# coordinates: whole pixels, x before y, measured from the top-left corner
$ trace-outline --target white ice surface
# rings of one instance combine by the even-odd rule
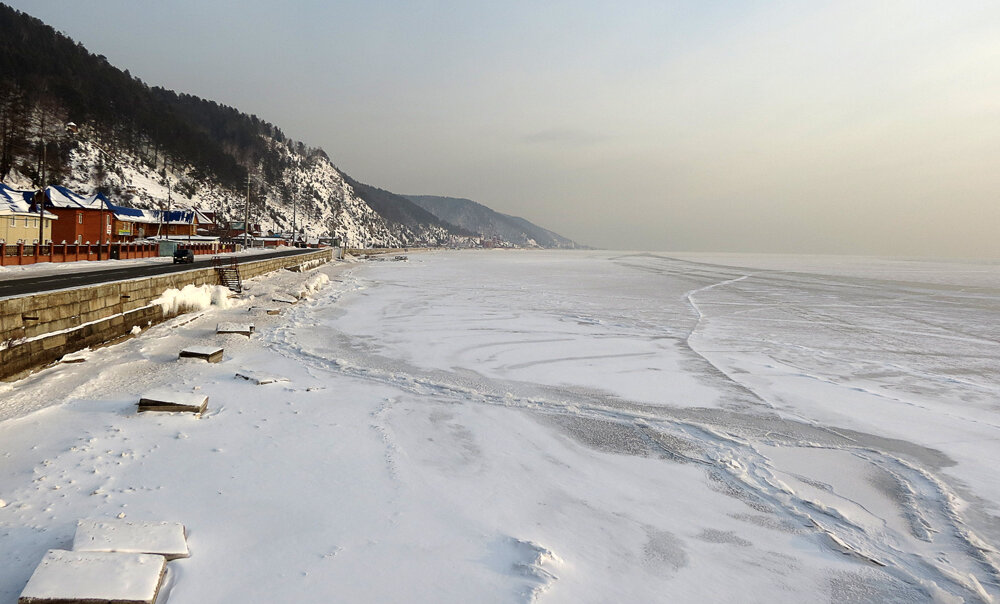
[[[87,363],[55,366],[14,384],[0,384],[0,561],[0,604],[12,604],[43,552],[69,543],[78,517],[168,518],[185,523],[194,557],[170,562],[169,604],[241,601],[586,602],[801,602],[986,601],[997,596],[995,477],[997,407],[990,393],[998,370],[996,305],[991,291],[966,286],[810,273],[735,269],[652,254],[513,252],[414,254],[408,263],[337,263],[303,274],[283,272],[251,280],[237,305],[178,317],[123,343],[91,351]],[[220,364],[175,363],[177,350],[212,339],[219,321],[245,321],[251,307],[279,291],[304,291],[317,273],[333,279],[278,316],[255,313],[256,337],[226,340],[227,358]],[[183,415],[134,416],[134,401],[145,391],[166,386],[206,393],[214,405],[201,419]],[[246,367],[290,379],[264,388],[232,376]]]

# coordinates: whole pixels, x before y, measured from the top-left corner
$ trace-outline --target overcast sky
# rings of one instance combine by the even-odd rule
[[[444,1],[269,1],[16,0],[8,3],[46,22],[147,82],[230,104],[277,125],[290,136],[326,150],[337,165],[360,180],[397,192],[467,197],[530,220],[588,245],[625,249],[875,254],[1000,258],[1000,2],[931,1],[741,2]]]

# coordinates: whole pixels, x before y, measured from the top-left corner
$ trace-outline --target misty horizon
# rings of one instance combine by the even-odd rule
[[[166,6],[114,2],[91,5],[17,1],[8,4],[42,20],[143,81],[230,105],[275,124],[290,136],[321,148],[358,180],[401,194],[437,195],[472,199],[505,214],[522,217],[585,245],[608,249],[673,251],[832,254],[987,259],[1000,257],[997,155],[998,126],[993,101],[1000,92],[1000,7],[987,3],[896,3],[874,7],[856,1],[829,6],[760,7],[747,4],[638,3],[617,10],[598,3],[484,6],[446,3],[417,7],[399,3],[328,5],[322,3],[209,5],[186,1]]]

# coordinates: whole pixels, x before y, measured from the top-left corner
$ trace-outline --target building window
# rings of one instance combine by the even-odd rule
[[[107,216],[106,219],[106,223],[109,227],[111,223],[111,216]]]
[[[83,214],[82,212],[77,214],[78,220],[78,224],[83,224]]]
[[[11,227],[15,227],[16,225],[16,218],[12,216],[10,219],[10,225]]]

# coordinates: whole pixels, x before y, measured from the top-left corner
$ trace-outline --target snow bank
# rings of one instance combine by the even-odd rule
[[[303,271],[303,272],[317,267],[327,262],[327,260],[318,258],[316,259],[310,260],[298,266],[298,270]]]
[[[217,285],[204,285],[200,286],[188,285],[180,290],[172,288],[167,290],[159,297],[152,301],[152,304],[157,304],[162,307],[165,315],[171,315],[190,311],[206,309],[213,305],[223,308],[231,308],[239,303],[229,298],[231,291],[227,288]]]
[[[301,288],[298,297],[302,297],[317,291],[329,283],[330,279],[325,273],[317,273],[301,284]]]

